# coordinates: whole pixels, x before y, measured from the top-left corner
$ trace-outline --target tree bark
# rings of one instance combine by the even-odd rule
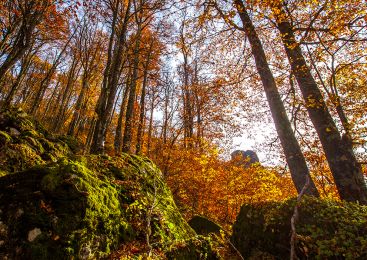
[[[151,58],[151,53],[153,49],[154,45],[154,38],[152,38],[149,48],[148,52],[148,56],[145,63],[142,90],[140,102],[140,109],[139,122],[137,135],[136,154],[139,154],[141,151],[143,140],[143,135],[145,124],[145,106],[146,88],[148,80],[148,70]]]
[[[149,125],[148,130],[147,146],[147,150],[148,156],[152,156],[150,155],[152,143],[153,122],[155,104],[155,93],[156,93],[154,89],[152,91],[152,97],[150,109]]]
[[[77,128],[80,118],[81,110],[85,101],[85,96],[87,93],[89,86],[89,76],[88,74],[89,72],[85,70],[83,74],[82,88],[79,94],[74,110],[73,116],[69,126],[68,133],[68,135],[74,135],[75,129]]]
[[[53,130],[55,131],[59,131],[63,122],[64,117],[66,108],[70,94],[72,91],[73,86],[75,79],[79,73],[79,69],[77,72],[79,61],[78,57],[74,57],[72,63],[70,70],[69,70],[67,83],[65,87],[64,91],[61,97],[61,102],[57,110],[57,115],[53,125]]]
[[[132,140],[133,130],[133,122],[132,122],[134,114],[134,106],[136,95],[136,91],[138,75],[139,63],[139,53],[141,37],[142,29],[142,18],[138,18],[138,14],[136,14],[137,29],[134,50],[133,69],[130,87],[129,96],[126,112],[125,125],[123,140],[123,146],[122,151],[126,153],[130,153],[131,151]]]
[[[127,79],[125,90],[123,94],[123,98],[121,103],[119,116],[118,121],[118,123],[116,129],[114,144],[115,154],[119,154],[121,152],[122,140],[123,119],[125,115],[126,106],[127,100],[127,98],[129,94],[129,86],[128,88],[129,83],[129,79]]]

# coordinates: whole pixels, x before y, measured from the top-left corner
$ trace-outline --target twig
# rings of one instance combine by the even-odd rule
[[[298,207],[302,197],[310,184],[310,178],[307,174],[306,178],[306,182],[304,186],[298,196],[297,199],[293,214],[291,220],[291,239],[290,243],[291,247],[290,256],[290,260],[293,260],[298,259],[298,258],[295,251],[296,241],[296,235],[297,237],[296,228],[296,221],[297,221],[299,216]]]
[[[235,251],[240,258],[242,260],[244,260],[243,256],[241,254],[237,248],[231,243],[230,239],[227,239],[228,242]]]

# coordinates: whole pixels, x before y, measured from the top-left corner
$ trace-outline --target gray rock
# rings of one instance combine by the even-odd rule
[[[11,136],[19,136],[21,133],[16,129],[12,127],[10,129],[9,127],[9,132]]]
[[[231,153],[231,158],[232,160],[236,160],[237,165],[240,166],[248,167],[255,163],[259,163],[259,159],[256,153],[256,152],[249,150],[244,151],[240,150],[237,150]]]

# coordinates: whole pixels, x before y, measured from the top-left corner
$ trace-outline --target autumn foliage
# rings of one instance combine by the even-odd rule
[[[149,157],[160,167],[180,208],[187,218],[196,215],[204,215],[224,225],[232,224],[243,203],[283,201],[300,193],[308,177],[317,189],[309,190],[310,195],[361,202],[367,201],[365,196],[366,156],[367,91],[366,86],[367,15],[364,1],[247,1],[237,0],[232,2],[218,0],[202,1],[114,0],[54,0],[16,1],[0,1],[0,108],[20,107],[39,121],[52,133],[73,135],[84,146],[83,153],[118,155],[122,152],[133,153]],[[232,140],[241,136],[257,140],[253,147],[261,156],[261,162],[245,167],[230,159],[229,155],[236,147]],[[353,185],[342,185],[354,181]]]

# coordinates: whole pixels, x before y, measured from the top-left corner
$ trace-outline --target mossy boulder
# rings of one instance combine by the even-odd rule
[[[0,171],[7,174],[25,170],[31,167],[52,162],[56,162],[59,157],[66,157],[79,148],[76,141],[71,137],[61,136],[53,136],[40,124],[27,115],[21,108],[12,108],[10,109],[0,111]]]
[[[19,259],[96,259],[105,258],[125,243],[136,241],[143,245],[135,252],[142,255],[147,252],[149,247],[158,248],[163,252],[167,252],[168,259],[174,254],[197,254],[202,255],[202,259],[210,259],[214,253],[207,242],[194,243],[195,239],[195,233],[181,216],[174,202],[170,191],[164,182],[161,173],[151,161],[145,158],[125,154],[119,157],[95,156],[78,157],[74,160],[62,159],[55,163],[34,167],[22,172],[4,176],[0,178],[0,258]],[[188,246],[186,251],[181,247],[173,253],[171,244],[179,241],[185,241]]]
[[[212,257],[215,253],[207,239],[203,238],[196,238],[196,234],[182,217],[173,200],[171,192],[163,180],[162,173],[149,159],[127,154],[114,157],[103,155],[82,156],[77,154],[83,148],[73,137],[52,135],[20,109],[13,108],[0,112],[0,259],[103,259],[110,256],[123,259],[152,257],[151,252],[157,255],[156,259],[165,259],[177,255],[191,256],[195,259],[217,259]]]
[[[367,259],[367,207],[352,203],[329,200],[323,200],[305,196],[298,205],[299,217],[296,223],[297,240],[296,241],[296,253],[299,258],[304,259]],[[235,223],[233,229],[232,242],[245,258],[252,258],[258,255],[271,255],[277,259],[284,259],[289,258],[290,252],[291,220],[296,202],[295,198],[281,203],[274,203],[250,204],[243,205]]]
[[[188,223],[191,227],[198,235],[207,235],[211,233],[215,233],[219,234],[221,229],[221,227],[217,224],[210,220],[202,216],[195,216],[191,219],[190,219]]]

